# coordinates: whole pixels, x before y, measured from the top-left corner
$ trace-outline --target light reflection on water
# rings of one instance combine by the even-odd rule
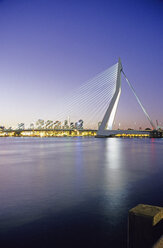
[[[106,139],[84,138],[0,138],[0,197],[1,201],[0,208],[0,231],[31,222],[38,219],[59,213],[68,209],[78,209],[78,214],[85,213],[89,215],[94,214],[100,221],[100,225],[102,230],[111,226],[119,227],[120,223],[124,225],[127,217],[127,213],[129,209],[139,203],[147,203],[157,205],[163,205],[163,200],[161,196],[163,192],[163,181],[161,175],[163,171],[162,155],[163,147],[163,139],[118,139],[114,138]]]

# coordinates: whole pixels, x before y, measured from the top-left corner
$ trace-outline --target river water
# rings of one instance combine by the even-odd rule
[[[87,138],[78,137],[74,138],[0,138],[0,243],[2,248],[11,247],[81,247],[126,247],[127,241],[127,218],[129,209],[140,203],[163,206],[163,139],[145,139],[111,138],[107,139]]]

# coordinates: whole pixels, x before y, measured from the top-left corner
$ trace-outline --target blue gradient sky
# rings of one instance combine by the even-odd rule
[[[85,81],[117,62],[119,56],[121,58],[124,70],[153,120],[159,119],[163,123],[163,83],[162,79],[163,63],[163,1],[157,0],[141,0],[133,1],[129,0],[123,1],[117,0],[107,1],[101,0],[95,1],[85,0],[81,1],[61,0],[0,0],[0,80],[1,94],[0,101],[1,105],[0,112],[0,125],[11,126],[16,126],[18,122],[24,122],[27,124],[35,121],[39,118],[55,120],[55,115],[58,104],[62,104],[63,100],[73,89],[78,87]],[[126,127],[135,125],[142,126],[149,126],[128,89],[124,80],[122,80],[122,95],[117,114],[116,121],[121,123],[122,127]]]

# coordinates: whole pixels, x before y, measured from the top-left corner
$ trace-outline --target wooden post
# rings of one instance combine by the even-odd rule
[[[128,224],[128,248],[145,248],[152,247],[152,244],[153,246],[155,240],[154,239],[155,235],[154,234],[154,226],[160,222],[163,218],[163,208],[161,207],[154,206],[148,205],[140,204],[133,208],[129,211]]]

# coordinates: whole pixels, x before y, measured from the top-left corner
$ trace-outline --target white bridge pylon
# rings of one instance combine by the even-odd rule
[[[122,65],[120,58],[119,57],[117,69],[116,84],[115,91],[108,107],[102,121],[97,133],[97,136],[101,137],[105,137],[121,133],[130,133],[132,132],[134,134],[141,133],[144,131],[128,130],[119,130],[114,130],[112,129],[114,120],[116,113],[117,108],[121,93],[121,74],[122,72],[126,80],[136,99],[144,113],[153,129],[155,129],[155,126],[152,121],[148,114],[137,95],[133,87],[127,78],[123,70]]]

